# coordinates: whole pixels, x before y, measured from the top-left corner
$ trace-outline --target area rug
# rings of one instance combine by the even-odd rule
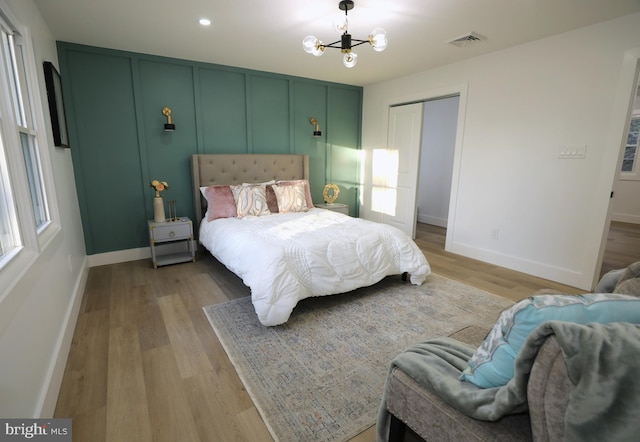
[[[435,337],[449,335],[467,326],[473,325],[488,330],[502,310],[512,305],[511,301],[432,273],[422,286],[414,286],[396,277],[388,277],[376,285],[345,294],[303,300],[295,308],[288,322],[280,326],[266,327],[259,323],[249,296],[204,308],[206,315],[274,439],[279,442],[346,441],[374,425],[390,361],[397,354],[410,345]]]

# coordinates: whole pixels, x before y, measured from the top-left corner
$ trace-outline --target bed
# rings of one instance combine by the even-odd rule
[[[360,287],[373,285],[387,276],[405,274],[412,284],[420,285],[431,271],[428,262],[412,239],[395,227],[352,217],[332,211],[313,207],[309,190],[309,158],[303,155],[235,154],[201,154],[192,156],[193,191],[196,216],[194,222],[199,233],[199,242],[217,259],[240,278],[251,290],[252,302],[259,320],[265,327],[286,323],[300,299],[345,293]]]

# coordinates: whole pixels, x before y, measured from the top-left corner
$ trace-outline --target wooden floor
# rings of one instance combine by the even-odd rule
[[[640,225],[636,224],[617,222],[612,222],[608,237],[606,248],[601,271],[601,275],[611,270],[626,267],[634,262],[640,260]]]
[[[249,290],[235,277],[210,256],[201,255],[197,262],[164,267],[154,270],[149,260],[138,261],[91,268],[54,417],[73,419],[73,440],[80,442],[168,441],[173,442],[247,441],[256,442],[272,440],[269,433],[202,311],[201,307],[249,295]],[[575,294],[578,290],[488,264],[444,252],[445,229],[420,224],[416,241],[424,252],[434,272],[518,301],[541,288],[550,288]],[[607,262],[618,263],[631,253],[637,261],[640,230],[624,229],[612,239],[613,247],[618,246]],[[371,428],[355,438],[351,442],[375,442],[375,429]],[[630,251],[626,244],[629,237],[633,237],[637,248]]]

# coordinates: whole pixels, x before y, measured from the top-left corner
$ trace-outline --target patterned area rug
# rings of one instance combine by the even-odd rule
[[[373,286],[345,294],[300,301],[286,325],[266,327],[259,323],[249,296],[221,304],[205,307],[204,311],[274,439],[279,442],[346,441],[374,425],[390,361],[397,354],[410,345],[435,337],[448,335],[470,325],[489,330],[502,310],[514,304],[508,300],[432,273],[423,285],[417,286],[401,281],[399,277],[390,277]]]

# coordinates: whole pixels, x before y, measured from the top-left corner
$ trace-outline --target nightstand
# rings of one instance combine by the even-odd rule
[[[160,223],[150,220],[148,222],[149,233],[151,252],[151,256],[154,268],[165,265],[186,262],[190,261],[195,262],[195,242],[193,238],[193,228],[192,221],[186,217],[181,217],[176,221],[169,221]]]
[[[349,206],[345,204],[338,203],[335,203],[331,204],[314,204],[315,207],[329,210],[341,213],[347,215],[349,215]]]

